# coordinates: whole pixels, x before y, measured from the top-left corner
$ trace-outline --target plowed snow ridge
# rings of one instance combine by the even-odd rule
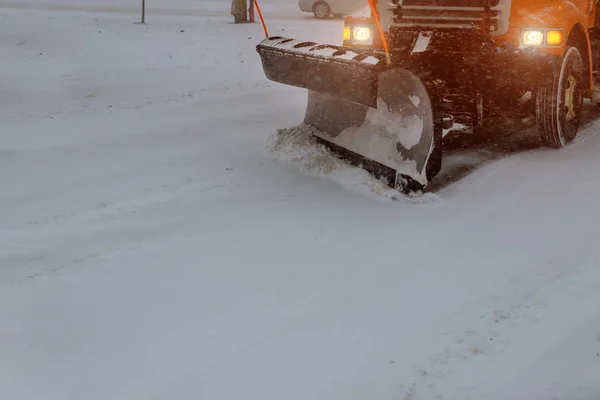
[[[333,155],[326,147],[321,144],[312,136],[310,127],[303,124],[281,129],[269,138],[268,149],[275,155],[277,160],[298,166],[304,172],[312,176],[330,179],[341,186],[360,194],[384,200],[399,200],[409,203],[419,203],[426,204],[440,201],[439,196],[431,193],[426,193],[418,197],[408,197],[386,185],[382,181],[375,178],[365,170],[347,163]]]

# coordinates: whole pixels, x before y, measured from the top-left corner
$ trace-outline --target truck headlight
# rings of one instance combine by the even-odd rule
[[[367,42],[372,41],[372,31],[370,27],[358,26],[353,28],[353,39],[358,42],[366,43]]]
[[[523,30],[521,39],[523,45],[528,46],[541,46],[544,42],[544,30]]]
[[[350,41],[351,39],[351,27],[349,26],[345,26],[344,29],[343,40],[346,41]]]
[[[372,27],[368,26],[350,25],[344,27],[344,41],[350,42],[351,44],[366,45],[371,45],[373,42],[373,34]]]
[[[564,30],[560,29],[548,29],[546,32],[546,46],[559,47],[563,45],[565,33]]]
[[[541,28],[539,29],[526,29],[521,32],[521,47],[526,47],[530,46],[535,47],[560,47],[564,44],[565,32],[562,28]]]

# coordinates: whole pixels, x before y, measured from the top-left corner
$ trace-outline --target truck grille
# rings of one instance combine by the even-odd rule
[[[502,10],[501,6],[491,7],[488,0],[392,0],[390,6],[393,13],[393,23],[394,27],[409,28],[467,29],[484,30],[491,33],[498,32],[499,28],[499,20]]]

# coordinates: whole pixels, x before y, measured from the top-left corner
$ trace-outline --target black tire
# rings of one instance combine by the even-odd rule
[[[314,16],[318,19],[326,19],[330,17],[331,13],[331,8],[327,2],[323,1],[319,1],[313,5],[313,12]]]
[[[536,114],[538,133],[544,147],[561,148],[566,146],[574,140],[580,125],[583,105],[583,63],[579,51],[574,47],[567,47],[564,56],[555,59],[551,81],[546,85],[538,89],[536,101]]]

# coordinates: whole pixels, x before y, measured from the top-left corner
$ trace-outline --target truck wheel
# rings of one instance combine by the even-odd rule
[[[331,13],[331,9],[329,5],[325,2],[321,1],[314,4],[313,8],[313,12],[315,17],[319,19],[325,19],[329,17]]]
[[[553,75],[550,82],[538,90],[536,101],[536,112],[538,132],[544,147],[561,148],[567,146],[576,136],[581,119],[583,100],[583,63],[579,51],[574,47],[568,47],[562,59],[557,59],[554,66]]]

